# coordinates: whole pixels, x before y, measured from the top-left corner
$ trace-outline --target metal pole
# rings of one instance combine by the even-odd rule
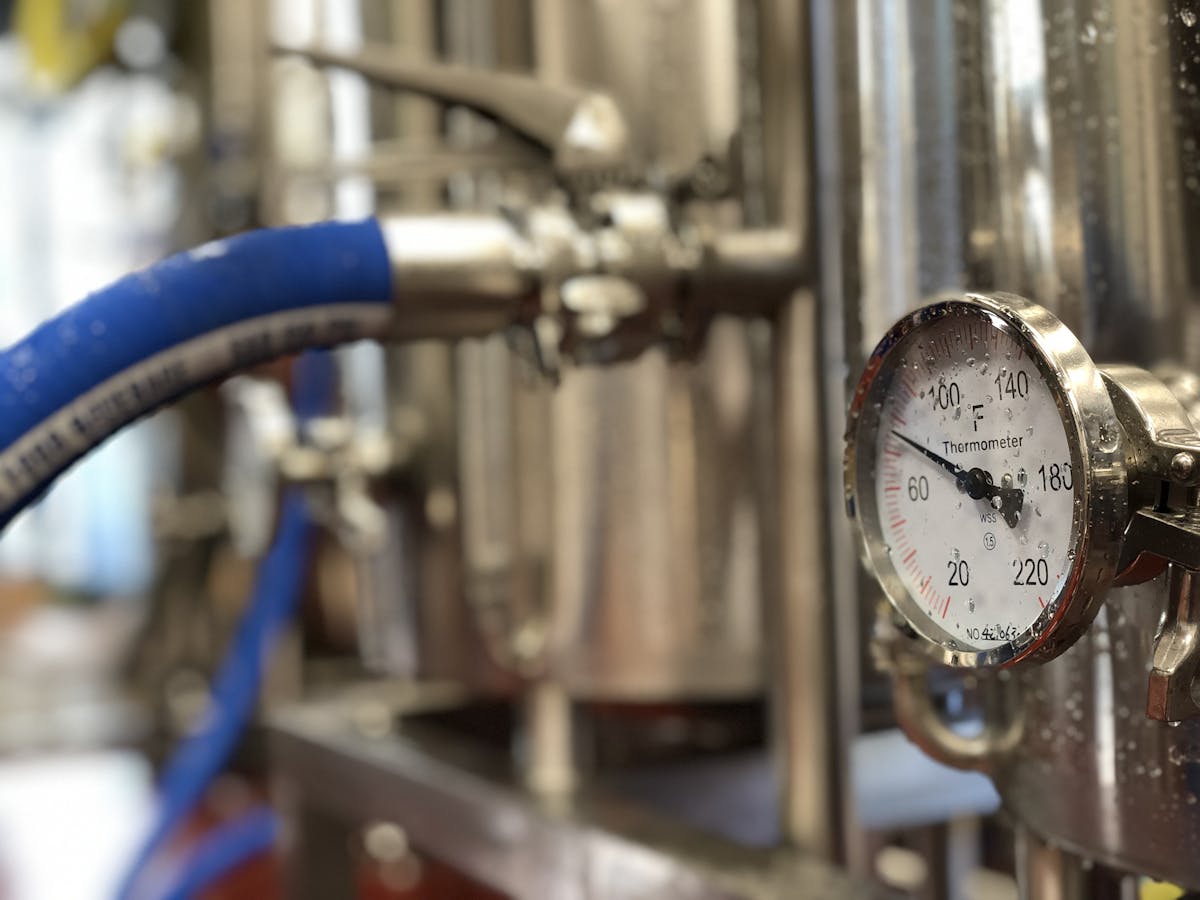
[[[777,455],[780,491],[773,565],[777,575],[768,623],[773,660],[772,694],[775,747],[781,784],[781,825],[786,841],[821,855],[857,866],[862,858],[855,835],[848,768],[850,740],[857,729],[857,678],[859,654],[855,603],[834,603],[836,537],[830,538],[830,514],[840,515],[840,502],[829,494],[830,472],[838,466],[832,448],[839,442],[843,384],[826,360],[824,298],[810,289],[796,293],[775,322]],[[742,14],[753,19],[760,82],[763,210],[767,223],[795,231],[811,285],[817,256],[812,228],[816,196],[813,187],[817,163],[813,121],[815,89],[812,49],[817,43],[813,5],[780,0],[743,3]],[[841,314],[835,311],[834,325],[840,330]]]
[[[1016,870],[1019,895],[1023,900],[1135,900],[1137,893],[1136,878],[1108,870],[1049,843],[1025,828],[1018,828],[1015,835]]]
[[[523,699],[524,725],[522,762],[524,782],[531,792],[542,798],[551,800],[567,796],[577,786],[571,700],[565,688],[560,682],[548,679],[538,681],[528,688]]]

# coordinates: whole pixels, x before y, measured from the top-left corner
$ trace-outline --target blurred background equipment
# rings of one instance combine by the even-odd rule
[[[267,362],[190,396],[107,443],[9,527],[0,541],[0,897],[826,897],[1029,898],[1155,895],[1149,876],[1196,888],[1192,726],[1144,719],[1146,670],[1168,589],[1162,581],[1116,591],[1079,644],[1055,661],[1002,678],[913,664],[894,641],[844,515],[841,463],[848,391],[892,321],[944,290],[1016,291],[1057,313],[1099,362],[1176,363],[1165,383],[1191,405],[1196,279],[1187,239],[1200,201],[1200,5],[1187,0],[245,0],[28,1],[0,14],[0,337],[11,343],[79,297],[176,249],[200,246],[190,263],[220,256],[246,230],[378,216],[393,289],[385,341],[351,343],[315,360]],[[34,778],[78,786],[71,818],[105,834],[103,854],[37,806],[46,793],[9,787]],[[1016,716],[1023,727],[1017,749],[989,744]],[[286,268],[320,267],[316,249]],[[281,550],[303,528],[304,552]]]

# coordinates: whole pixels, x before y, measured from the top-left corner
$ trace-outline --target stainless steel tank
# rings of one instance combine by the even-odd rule
[[[766,414],[770,378],[767,335],[736,321],[721,321],[710,330],[700,363],[670,360],[665,350],[650,350],[635,360],[601,368],[567,368],[557,389],[504,370],[516,365],[499,346],[464,349],[460,428],[467,591],[485,622],[490,614],[510,636],[509,656],[520,655],[519,641],[544,642],[548,669],[577,697],[627,701],[750,696],[761,688],[762,512],[769,484],[770,422]],[[527,615],[510,621],[523,604]]]
[[[1200,214],[1200,4],[1189,0],[1015,0],[1000,2],[859,0],[813,7],[834,48],[819,51],[818,119],[835,125],[837,144],[824,143],[825,171],[834,171],[839,214],[848,226],[823,286],[825,309],[841,321],[848,372],[860,372],[866,353],[891,322],[934,291],[956,288],[1000,289],[1023,294],[1054,310],[1080,337],[1096,360],[1152,366],[1168,361],[1199,367],[1200,260],[1194,250]],[[1167,602],[1162,580],[1136,588],[1113,591],[1089,635],[1060,659],[1019,675],[1016,696],[1020,738],[1002,754],[973,756],[961,746],[945,748],[948,759],[989,768],[1015,822],[1047,841],[1116,868],[1200,886],[1200,806],[1197,802],[1200,723],[1173,726],[1145,719],[1146,679],[1153,639]],[[992,721],[985,733],[1012,735],[1007,723]]]
[[[667,347],[653,347],[634,359],[598,366],[564,361],[553,388],[499,338],[459,348],[459,434],[465,590],[468,600],[506,665],[547,673],[576,698],[635,701],[749,697],[762,690],[765,663],[762,648],[764,522],[771,492],[770,341],[766,325],[726,317],[713,323],[697,352],[677,360]],[[603,87],[614,96],[632,128],[635,164],[651,181],[687,187],[730,177],[731,148],[738,126],[738,73],[734,3],[548,2],[533,3],[534,55],[541,78]],[[738,222],[737,204],[705,204],[707,214]]]

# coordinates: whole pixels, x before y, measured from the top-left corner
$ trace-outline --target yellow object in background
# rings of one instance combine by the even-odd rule
[[[68,89],[94,68],[111,57],[115,34],[128,11],[129,0],[18,0],[13,21],[17,37],[26,49],[33,88],[40,93],[55,93]]]
[[[1139,900],[1177,900],[1184,895],[1184,891],[1180,887],[1167,883],[1144,878],[1141,882],[1139,892]]]

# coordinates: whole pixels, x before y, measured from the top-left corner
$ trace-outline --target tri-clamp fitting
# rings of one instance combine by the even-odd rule
[[[405,306],[396,337],[475,337],[520,325],[533,330],[542,367],[553,374],[560,353],[582,362],[608,362],[631,357],[655,342],[684,341],[716,313],[759,315],[768,313],[788,297],[798,283],[798,247],[788,231],[764,230],[705,233],[673,227],[666,202],[655,193],[617,191],[594,194],[585,218],[564,203],[551,202],[496,214],[437,214],[385,218],[383,228],[396,284],[403,293]]]

